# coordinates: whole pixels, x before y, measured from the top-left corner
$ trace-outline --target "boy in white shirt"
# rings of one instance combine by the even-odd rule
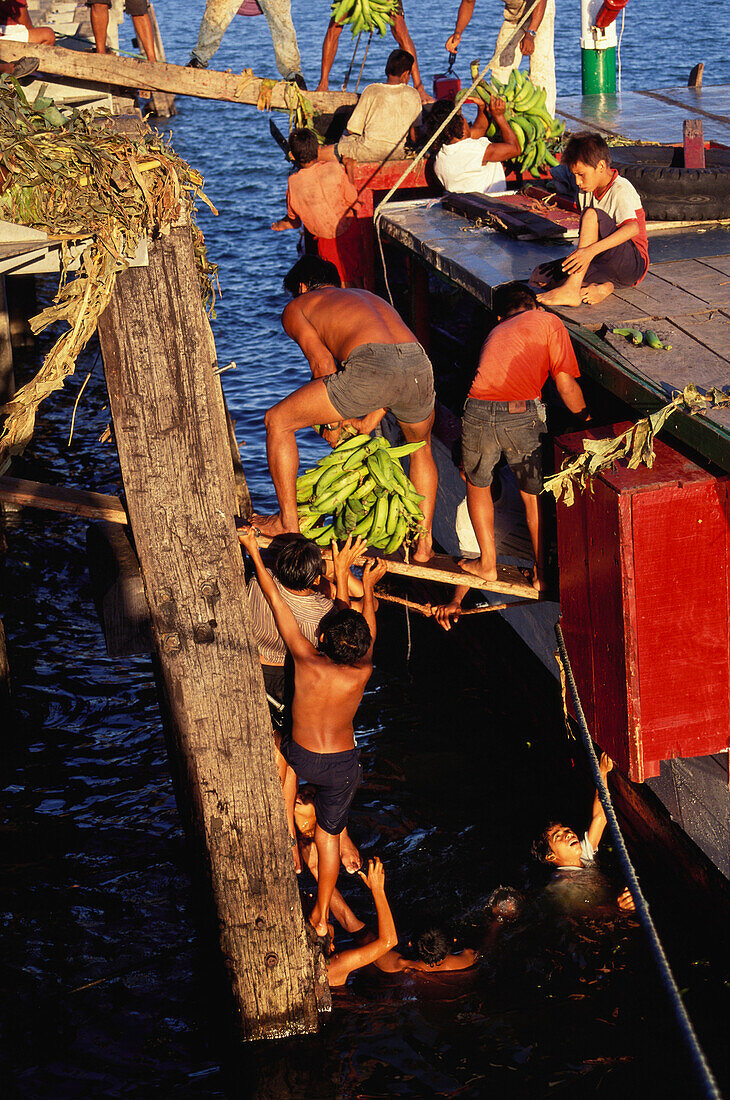
[[[434,171],[445,190],[454,193],[500,193],[506,190],[505,174],[502,166],[503,162],[519,155],[520,149],[518,140],[505,117],[506,102],[496,95],[491,101],[490,110],[493,119],[501,135],[502,141],[492,142],[486,136],[490,121],[486,113],[485,104],[480,101],[475,122],[471,125],[459,112],[449,123],[439,137],[440,146],[434,161]]]

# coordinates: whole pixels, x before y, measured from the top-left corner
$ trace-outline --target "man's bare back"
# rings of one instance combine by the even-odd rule
[[[353,721],[373,667],[371,654],[366,655],[355,665],[339,665],[320,653],[314,652],[306,656],[295,657],[295,691],[292,706],[292,736],[295,742],[314,753],[336,753],[352,749],[354,744]]]
[[[337,364],[343,363],[356,347],[369,343],[384,344],[418,343],[416,337],[403,321],[395,309],[378,296],[365,290],[325,287],[307,291],[291,301],[282,312],[282,324],[287,334],[296,339],[301,330],[302,322],[307,322]]]

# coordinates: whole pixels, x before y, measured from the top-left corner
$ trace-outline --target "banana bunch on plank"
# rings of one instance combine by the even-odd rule
[[[336,23],[340,25],[351,24],[353,37],[364,31],[379,31],[380,35],[384,36],[388,27],[393,24],[398,11],[398,0],[334,0],[331,10],[331,14]]]
[[[369,546],[391,553],[420,533],[424,517],[418,503],[422,500],[403,470],[399,459],[426,445],[422,442],[393,447],[384,439],[358,434],[338,444],[333,451],[297,479],[297,502],[301,534],[325,547],[333,540],[345,539],[350,534],[363,537]]]
[[[492,96],[499,96],[507,102],[505,116],[518,139],[521,151],[520,156],[514,160],[523,175],[528,173],[534,178],[540,178],[540,170],[556,166],[558,162],[550,149],[564,133],[565,124],[552,117],[545,108],[546,90],[535,86],[526,74],[514,69],[505,85],[493,77],[489,86],[482,80],[475,90],[489,108]],[[493,121],[487,131],[487,137],[491,140],[500,136]],[[471,63],[472,80],[476,79],[480,70],[479,60]]]

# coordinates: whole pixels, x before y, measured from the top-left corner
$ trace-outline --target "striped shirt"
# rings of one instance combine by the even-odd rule
[[[248,586],[248,596],[252,614],[254,635],[259,651],[262,664],[280,666],[284,664],[287,651],[285,644],[278,631],[273,613],[261,589],[257,579],[253,576]],[[323,617],[333,608],[334,604],[330,598],[318,592],[301,593],[287,589],[275,578],[269,568],[277,588],[294,615],[304,637],[316,646],[319,638],[319,625]]]

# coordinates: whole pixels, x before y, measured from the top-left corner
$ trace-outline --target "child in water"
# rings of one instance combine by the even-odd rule
[[[536,859],[553,867],[555,872],[547,891],[560,900],[570,901],[572,909],[579,900],[585,905],[595,902],[597,893],[592,887],[603,885],[604,880],[595,867],[595,856],[607,822],[597,790],[594,797],[592,819],[582,841],[570,827],[559,822],[549,822],[532,845],[532,854]],[[636,907],[628,887],[615,899],[621,910],[633,912]],[[614,762],[603,752],[600,762],[600,771],[605,782]]]

